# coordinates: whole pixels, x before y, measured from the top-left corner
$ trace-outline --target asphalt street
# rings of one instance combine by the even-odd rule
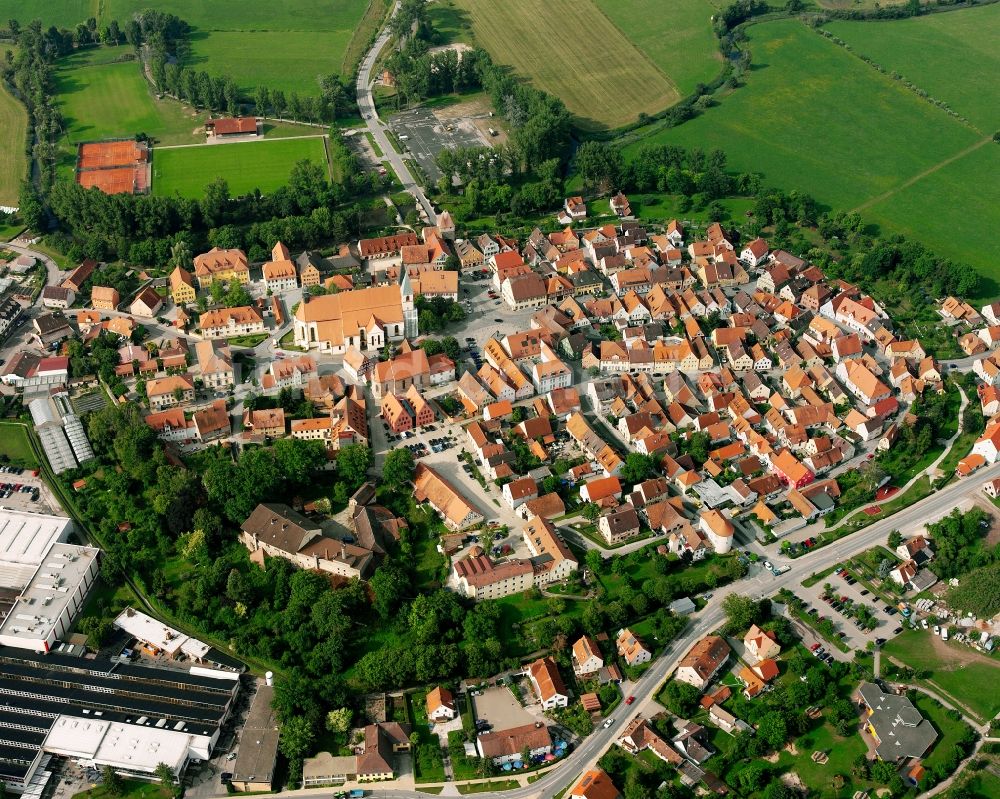
[[[391,37],[387,25],[364,58],[359,69],[356,86],[357,102],[362,114],[367,128],[373,137],[402,184],[403,188],[415,198],[427,217],[428,223],[432,225],[436,223],[436,214],[432,205],[410,172],[401,155],[396,152],[394,143],[389,140],[378,115],[372,95],[372,71],[379,54]],[[399,11],[399,5],[397,1],[390,15],[390,19]]]

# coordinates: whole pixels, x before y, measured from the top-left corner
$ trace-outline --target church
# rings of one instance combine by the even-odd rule
[[[309,298],[304,297],[294,315],[294,341],[297,346],[338,354],[344,353],[351,345],[362,351],[382,349],[387,343],[418,336],[418,319],[411,282],[406,270],[401,270],[398,283],[394,285],[366,288]]]

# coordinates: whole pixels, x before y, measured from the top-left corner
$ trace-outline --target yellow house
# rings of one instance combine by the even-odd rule
[[[171,273],[169,279],[172,299],[176,305],[180,305],[191,302],[195,302],[196,298],[196,292],[192,275],[187,271],[178,266]]]
[[[209,288],[214,281],[221,281],[226,282],[235,280],[239,283],[244,285],[250,282],[249,266],[247,257],[243,251],[238,249],[223,249],[216,247],[206,253],[200,254],[194,258],[195,275],[201,288]]]

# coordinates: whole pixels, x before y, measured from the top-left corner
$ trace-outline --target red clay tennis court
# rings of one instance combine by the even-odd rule
[[[148,154],[147,146],[131,140],[123,141],[94,142],[79,145],[77,167],[81,170],[124,166],[147,160]]]
[[[85,188],[96,187],[108,194],[127,193],[145,193],[149,190],[151,169],[149,161],[149,144],[132,140],[116,140],[112,141],[83,143],[78,146],[77,170],[76,177],[78,183]]]
[[[85,188],[96,187],[109,194],[126,193],[133,193],[136,189],[136,167],[131,166],[106,169],[99,169],[80,172],[77,175],[78,183]]]

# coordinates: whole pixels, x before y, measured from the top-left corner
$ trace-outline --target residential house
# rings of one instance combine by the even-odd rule
[[[203,313],[199,318],[199,327],[203,336],[210,339],[251,335],[266,332],[263,320],[259,313],[252,307],[248,306],[230,308],[223,308]]]
[[[262,271],[265,288],[273,294],[297,288],[298,284],[298,271],[296,263],[292,261],[289,250],[282,242],[278,241],[272,249],[272,260],[263,264]]]
[[[571,652],[574,674],[578,677],[583,678],[598,673],[604,666],[604,661],[600,649],[594,639],[585,634],[574,643]]]
[[[426,502],[438,512],[447,527],[452,530],[462,530],[484,521],[482,516],[457,488],[430,466],[422,462],[417,465],[414,481],[413,495],[417,502]]]
[[[223,391],[235,385],[236,382],[232,356],[228,344],[209,340],[204,340],[196,343],[195,350],[202,383],[205,388],[215,391]]]
[[[722,637],[712,635],[705,638],[694,645],[688,653],[679,663],[674,678],[692,685],[700,691],[704,690],[728,659],[731,652],[730,647]]]
[[[620,506],[612,508],[600,516],[598,520],[598,529],[604,539],[611,545],[619,544],[637,536],[640,532],[639,516],[635,508],[630,504],[625,504]]]
[[[587,770],[570,790],[568,799],[622,799],[622,794],[614,784],[610,776],[600,768]]]
[[[479,756],[490,760],[496,765],[501,766],[507,763],[514,763],[522,760],[523,752],[527,751],[530,757],[544,757],[552,752],[552,740],[548,729],[541,721],[503,730],[499,730],[479,735],[476,741],[476,746]]]
[[[635,666],[650,662],[653,658],[653,654],[629,629],[625,628],[618,631],[616,643],[618,653],[629,666]]]
[[[428,719],[433,722],[449,721],[455,718],[458,714],[453,694],[447,689],[438,685],[426,695],[426,711]]]
[[[119,292],[114,288],[102,286],[92,286],[91,291],[91,305],[96,310],[107,310],[111,311],[116,310],[120,300]]]
[[[216,247],[206,253],[200,254],[193,259],[195,276],[201,289],[208,289],[214,281],[227,282],[235,281],[243,286],[250,282],[249,264],[245,253],[238,249],[223,249]]]
[[[184,403],[188,403],[194,400],[195,393],[192,379],[187,375],[173,375],[162,378],[151,380],[147,383],[146,390],[151,410],[158,411]]]
[[[772,632],[763,630],[753,623],[744,637],[745,653],[757,661],[776,657],[781,653],[781,648]]]
[[[145,286],[136,296],[130,305],[130,312],[133,316],[143,318],[154,318],[163,305],[163,300],[155,290],[150,286]]]
[[[179,306],[196,301],[197,295],[192,274],[178,265],[170,272],[169,281],[171,296],[174,303]]]
[[[568,707],[569,696],[555,662],[552,657],[546,656],[530,663],[525,673],[529,678],[543,710],[550,710],[561,707]]]
[[[71,306],[75,300],[76,296],[75,292],[71,289],[60,286],[51,285],[43,288],[41,295],[42,305],[47,308],[54,309],[65,309]]]

